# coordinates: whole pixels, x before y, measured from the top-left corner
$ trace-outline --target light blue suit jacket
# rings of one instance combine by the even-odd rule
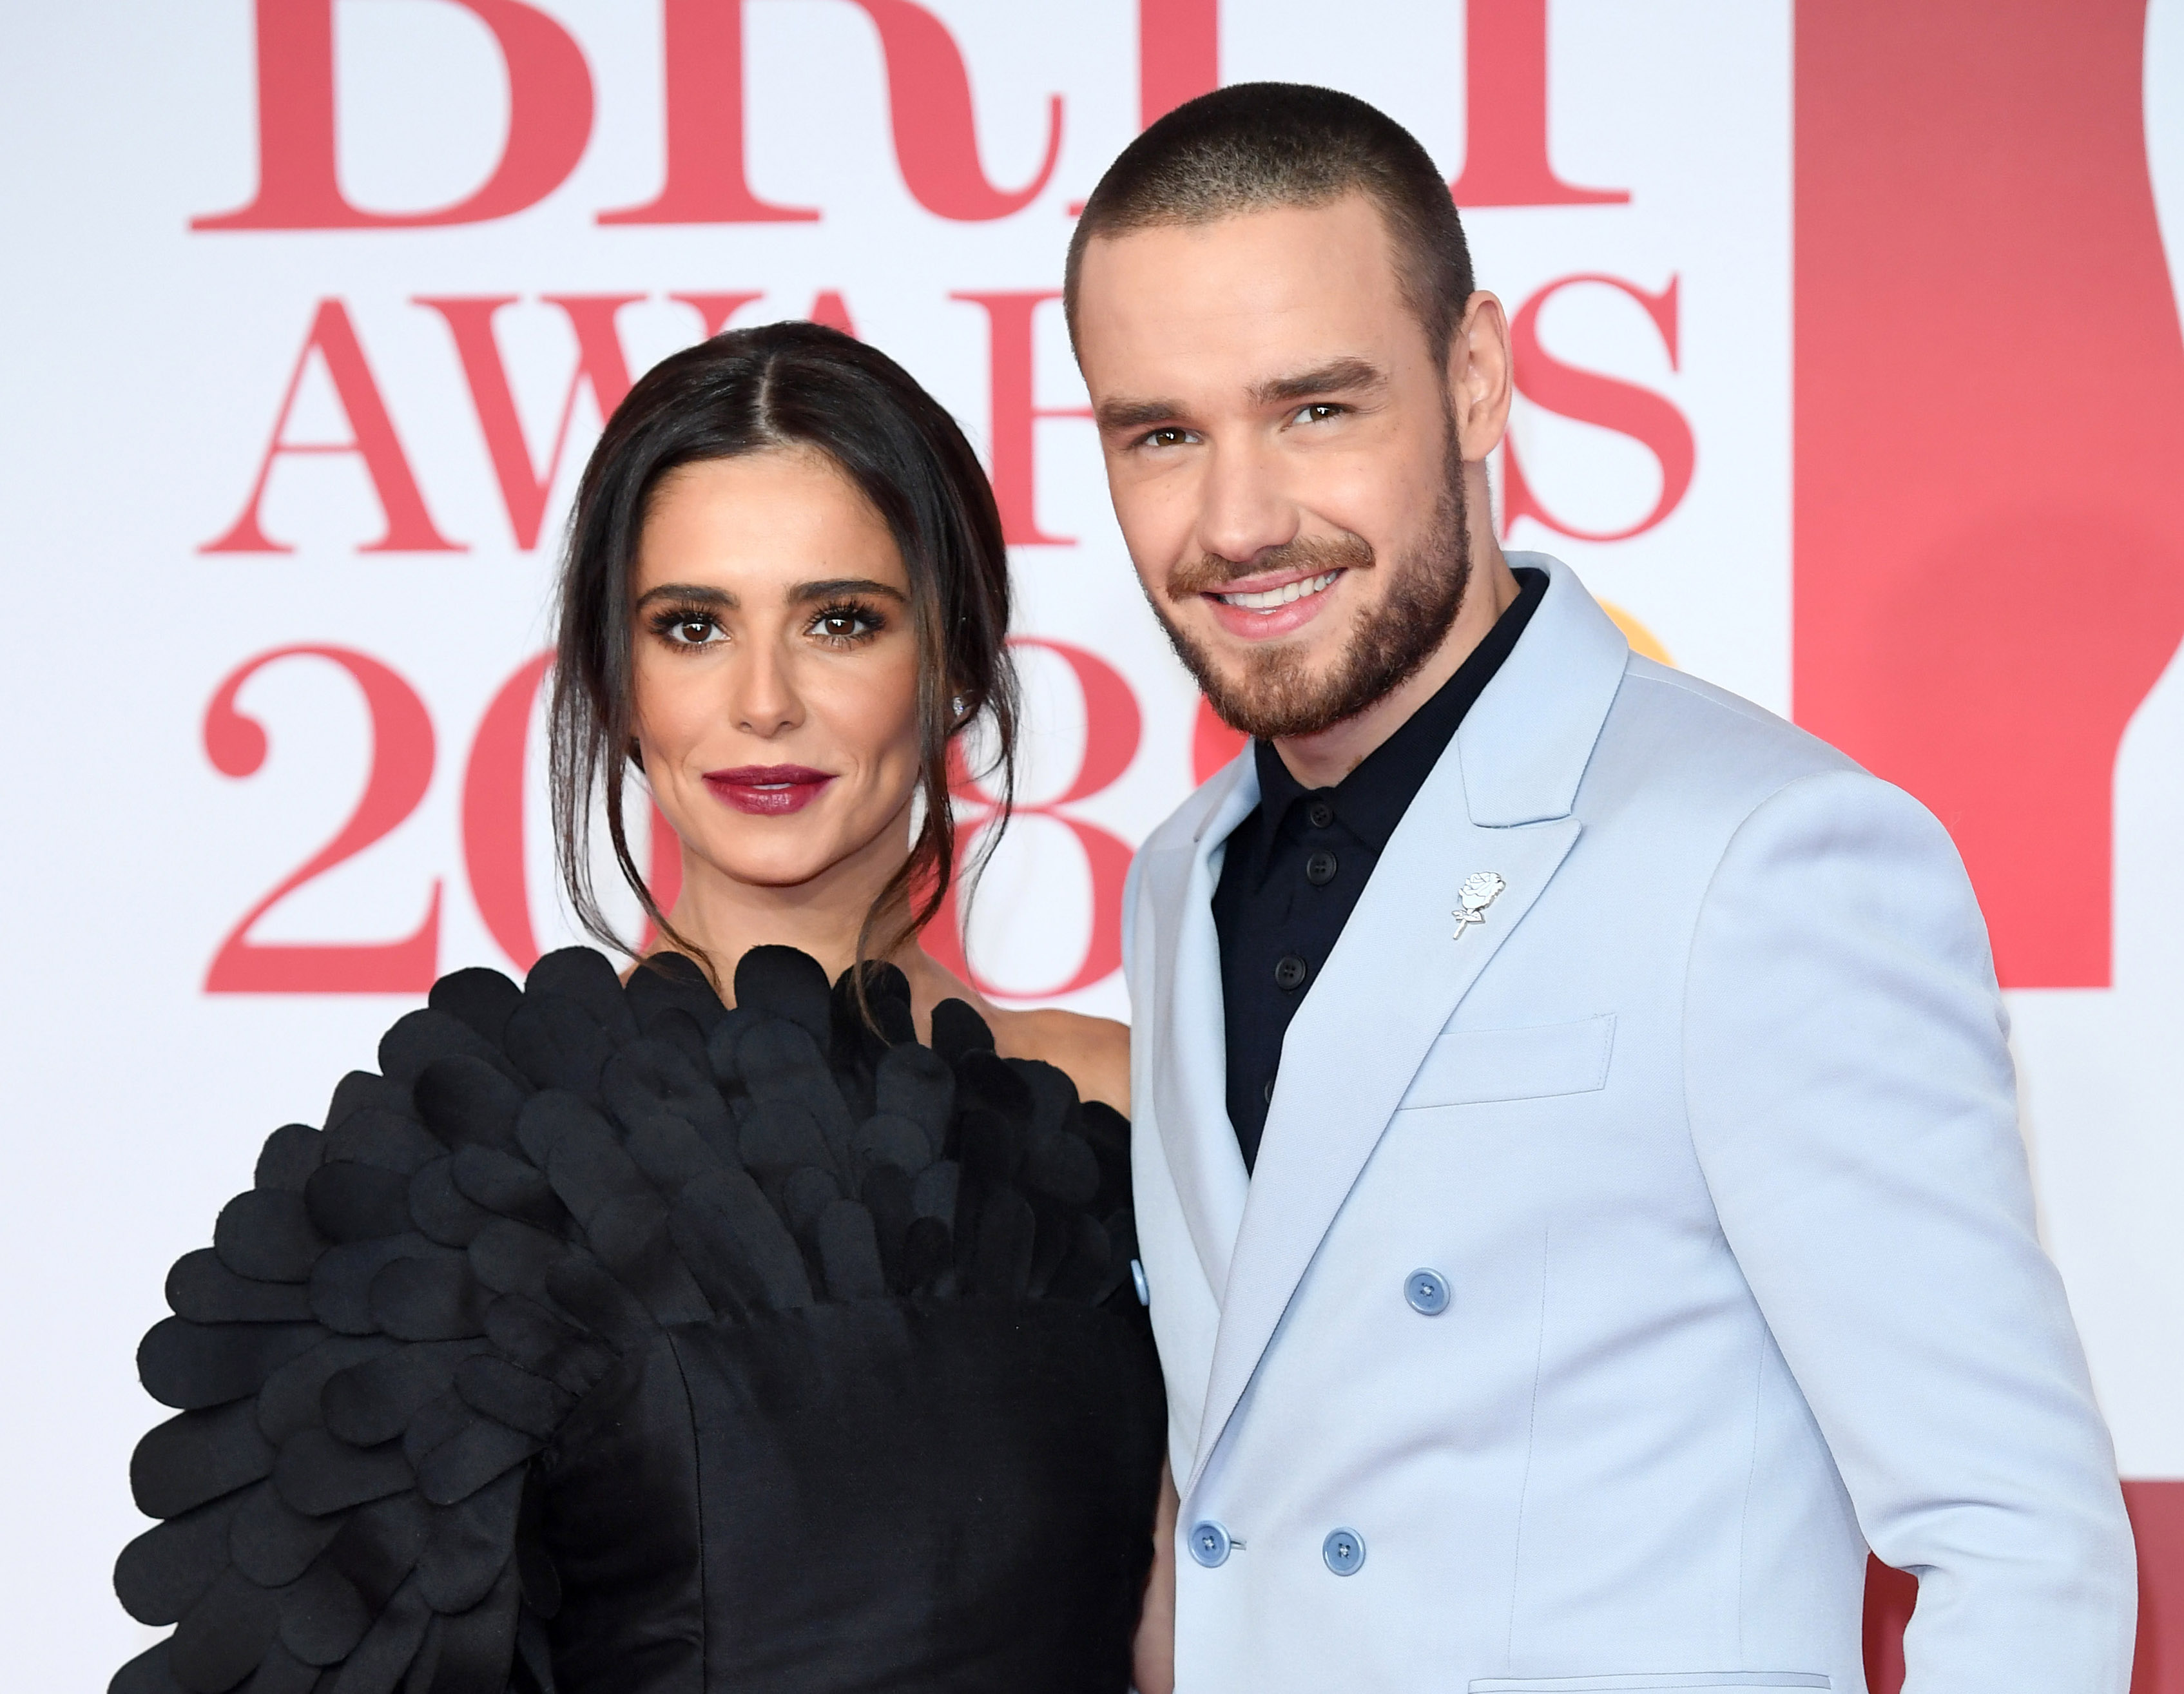
[[[2109,1445],[2058,1276],[2037,1243],[2004,1018],[1981,913],[1947,833],[1921,806],[1823,744],[1744,701],[1640,657],[1559,562],[1518,555],[1552,578],[1534,621],[1418,794],[1290,1028],[1256,1174],[1247,1179],[1225,1111],[1223,1006],[1211,900],[1226,835],[1257,801],[1248,755],[1212,779],[1148,840],[1134,867],[1127,910],[1139,1229],[1170,1398],[1172,1460],[1182,1495],[1177,1666],[1182,1694],[1861,1688],[1860,1609],[1866,1547],[1920,1577],[1906,1694],[2124,1694],[2133,1641],[2135,1563]],[[1458,887],[1474,872],[1496,872],[1507,888],[1457,938]],[[1446,1309],[1429,1317],[1407,1301],[1407,1278],[1424,1268],[1445,1281]],[[1195,1560],[1189,1531],[1203,1521],[1234,1538],[1223,1563]],[[1327,1539],[1340,1530],[1363,1544],[1362,1566],[1338,1576]]]

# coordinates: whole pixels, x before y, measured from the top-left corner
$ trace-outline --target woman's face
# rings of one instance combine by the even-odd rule
[[[659,806],[691,855],[736,882],[777,888],[797,886],[854,863],[886,877],[906,850],[908,813],[918,771],[917,655],[906,568],[887,526],[857,488],[824,454],[794,447],[694,463],[671,471],[657,487],[644,527],[633,585],[633,708],[644,764]]]

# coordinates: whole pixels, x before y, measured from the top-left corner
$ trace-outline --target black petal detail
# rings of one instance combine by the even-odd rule
[[[274,1374],[259,1393],[257,1403],[259,1431],[276,1447],[304,1429],[317,1426],[322,1421],[321,1395],[326,1383],[336,1373],[388,1352],[397,1345],[383,1336],[332,1335]]]
[[[740,958],[733,978],[736,1006],[768,1017],[785,1020],[803,1028],[822,1051],[832,1039],[832,990],[823,969],[811,956],[788,946],[765,945],[750,949]]]
[[[310,1224],[301,1194],[277,1190],[254,1190],[238,1195],[222,1210],[215,1227],[214,1248],[223,1263],[237,1274],[266,1281],[303,1283],[308,1281],[316,1260],[328,1243]]]
[[[670,1220],[671,1232],[694,1276],[717,1309],[793,1309],[812,1304],[813,1296],[803,1257],[756,1184],[741,1169],[725,1167],[696,1179],[682,1190]]]
[[[1022,1179],[1034,1193],[1080,1210],[1093,1204],[1098,1195],[1100,1177],[1098,1163],[1087,1143],[1080,1137],[1055,1131],[1034,1134],[1026,1150]]]
[[[117,1561],[114,1574],[116,1596],[131,1617],[148,1625],[174,1624],[209,1587],[226,1555],[231,1527],[248,1494],[240,1490],[153,1527],[131,1541]]]
[[[493,1215],[461,1193],[454,1184],[453,1156],[439,1158],[419,1171],[410,1181],[408,1198],[410,1219],[425,1236],[445,1246],[467,1247]]]
[[[617,1045],[625,1045],[638,1037],[635,1017],[627,1003],[618,972],[604,956],[590,947],[573,946],[547,952],[532,967],[525,981],[526,1003],[541,996],[558,997],[578,1006]]]
[[[178,1317],[164,1320],[147,1334],[137,1352],[138,1374],[146,1390],[162,1403],[179,1408],[200,1408],[222,1405],[256,1393],[273,1372],[311,1347],[325,1333],[316,1323],[228,1323],[198,1324]]]
[[[276,1485],[287,1502],[308,1516],[322,1516],[395,1493],[411,1486],[415,1477],[396,1443],[369,1450],[354,1449],[323,1429],[307,1429],[291,1438],[281,1449],[274,1471]]]
[[[233,1523],[227,1549],[236,1568],[252,1580],[267,1588],[281,1586],[301,1578],[340,1531],[345,1520],[338,1514],[315,1517],[304,1514],[282,1499],[275,1486],[263,1485],[249,1490]]]
[[[978,1229],[972,1284],[975,1297],[995,1301],[1023,1300],[1028,1286],[1036,1232],[1035,1219],[1028,1202],[1013,1190],[1004,1190],[994,1195],[983,1208]]]
[[[374,1108],[355,1113],[326,1133],[326,1160],[358,1163],[408,1176],[446,1152],[448,1147],[412,1114]]]
[[[720,1156],[733,1157],[733,1120],[716,1084],[682,1052],[666,1041],[647,1039],[624,1048],[610,1059],[602,1073],[603,1096],[608,1109],[626,1130],[663,1112],[683,1121]]]
[[[417,1569],[421,1591],[434,1609],[445,1614],[465,1612],[483,1602],[497,1584],[506,1583],[513,1599],[510,1552],[525,1477],[512,1470],[460,1502],[434,1510]]]
[[[830,1299],[839,1301],[882,1297],[888,1290],[871,1215],[863,1206],[853,1201],[838,1200],[826,1207],[815,1222],[814,1235]]]
[[[577,1396],[549,1380],[499,1357],[486,1354],[465,1360],[455,1372],[455,1387],[461,1398],[472,1407],[521,1432],[544,1440],[549,1438],[576,1402]]]
[[[392,1694],[416,1656],[432,1615],[413,1579],[389,1603],[344,1665],[337,1686],[339,1694]]]
[[[314,1312],[326,1326],[344,1335],[359,1335],[379,1332],[383,1327],[372,1308],[371,1290],[377,1275],[389,1264],[405,1258],[458,1256],[414,1232],[381,1239],[362,1240],[332,1248],[323,1256],[313,1277],[311,1290]]]
[[[311,1223],[328,1241],[350,1243],[401,1234],[411,1229],[408,1204],[408,1175],[358,1162],[325,1163],[308,1179],[304,1195]]]
[[[418,1111],[426,1125],[448,1145],[477,1145],[515,1151],[515,1123],[527,1091],[501,1070],[472,1056],[457,1055],[434,1061],[420,1073],[413,1087]]]
[[[435,1625],[440,1635],[437,1663],[429,1694],[500,1694],[508,1686],[521,1607],[516,1575],[512,1568],[499,1571],[499,1584],[486,1598],[454,1615],[442,1615]],[[420,1567],[421,1591],[437,1610],[453,1611],[437,1606],[437,1591],[427,1580],[425,1567]]]
[[[254,1184],[256,1188],[300,1192],[306,1179],[319,1163],[322,1154],[322,1139],[319,1131],[306,1124],[292,1123],[275,1130],[265,1143],[254,1170]]]
[[[466,1197],[501,1217],[521,1220],[549,1231],[559,1231],[567,1221],[567,1212],[542,1170],[515,1156],[481,1146],[468,1146],[455,1153],[453,1173],[455,1187]]]
[[[417,1467],[418,1486],[424,1497],[435,1505],[448,1506],[469,1497],[537,1452],[543,1444],[538,1438],[482,1418],[469,1424],[425,1456]]]
[[[326,1429],[354,1447],[375,1446],[400,1437],[413,1416],[427,1402],[454,1387],[458,1366],[488,1346],[483,1340],[466,1340],[404,1346],[334,1375],[326,1382],[321,1401]]]
[[[201,1249],[178,1260],[169,1274],[165,1291],[169,1305],[177,1316],[197,1323],[267,1323],[309,1322],[312,1319],[308,1288],[297,1284],[264,1282],[241,1276],[228,1268],[212,1249]]]
[[[322,1676],[320,1669],[298,1659],[276,1639],[261,1661],[259,1669],[242,1690],[240,1694],[314,1694],[321,1685]],[[330,1689],[337,1686],[330,1677],[323,1684]]]
[[[380,1329],[400,1340],[423,1342],[454,1340],[483,1335],[488,1294],[471,1274],[466,1257],[443,1248],[445,1257],[399,1258],[384,1267],[371,1280],[370,1309]]]
[[[826,1168],[831,1162],[816,1120],[801,1101],[778,1099],[755,1103],[743,1120],[738,1136],[738,1150],[742,1163],[762,1179],[806,1167]]]
[[[502,972],[479,967],[454,971],[435,983],[427,999],[430,1009],[459,1019],[489,1044],[498,1048],[504,1039],[506,1023],[521,999],[521,989]]]
[[[377,1054],[384,1076],[407,1089],[435,1061],[465,1053],[515,1076],[519,1073],[499,1047],[484,1039],[466,1024],[437,1010],[426,1009],[411,1012],[397,1022],[382,1039]]]
[[[710,1032],[725,1013],[722,1003],[696,961],[679,953],[665,952],[649,956],[630,976],[623,991],[640,1028],[649,1029],[653,1017],[671,1011],[686,1015],[701,1033]]]
[[[279,1636],[281,1644],[303,1663],[323,1667],[338,1663],[351,1652],[370,1628],[371,1615],[357,1588],[329,1562],[321,1561],[291,1590],[281,1610]]]
[[[557,1236],[509,1218],[498,1218],[481,1230],[468,1249],[473,1272],[484,1286],[499,1293],[543,1291],[551,1268],[571,1251]]]
[[[948,1128],[955,1107],[956,1080],[953,1069],[933,1049],[899,1044],[881,1060],[874,1077],[877,1111],[911,1120],[923,1132],[933,1158],[945,1156]]]
[[[169,1663],[170,1641],[163,1640],[123,1666],[109,1682],[108,1694],[186,1694],[180,1683],[175,1680]]]
[[[148,1431],[135,1449],[131,1467],[131,1491],[139,1510],[150,1517],[173,1518],[267,1475],[274,1466],[274,1451],[259,1433],[251,1403],[240,1401],[214,1410],[186,1412]]]
[[[933,1162],[937,1152],[924,1130],[914,1120],[892,1112],[878,1112],[860,1125],[852,1144],[853,1167],[861,1173],[877,1165],[890,1165],[913,1177]]]
[[[509,1023],[506,1052],[525,1078],[538,1088],[566,1090],[590,1101],[599,1098],[603,1066],[615,1050],[612,1039],[585,1006],[566,996],[534,991],[528,994]]]
[[[953,999],[939,1001],[934,1007],[932,1018],[932,1050],[951,1067],[959,1066],[964,1056],[973,1050],[994,1051],[994,1040],[990,1029],[980,1015],[964,1000]]]
[[[223,1694],[251,1674],[272,1644],[281,1621],[281,1596],[277,1591],[262,1589],[231,1569],[223,1572],[181,1622],[170,1642],[170,1666],[177,1682],[194,1694]]]
[[[408,1084],[372,1072],[354,1071],[346,1073],[337,1085],[324,1120],[328,1130],[337,1128],[357,1112],[366,1110],[384,1110],[399,1113],[410,1111],[412,1101]]]

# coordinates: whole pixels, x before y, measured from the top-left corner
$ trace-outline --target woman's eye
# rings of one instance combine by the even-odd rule
[[[810,632],[829,641],[842,642],[855,641],[874,632],[881,627],[880,621],[872,615],[854,608],[838,608],[822,612],[814,618]]]
[[[666,626],[664,632],[672,644],[692,646],[709,644],[722,635],[719,627],[712,618],[703,616],[684,616]]]

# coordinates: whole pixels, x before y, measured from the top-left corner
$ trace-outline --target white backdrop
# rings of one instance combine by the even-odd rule
[[[1134,0],[1028,6],[1020,0],[749,0],[743,8],[748,185],[762,201],[819,214],[800,222],[601,223],[660,194],[664,170],[663,7],[627,0],[217,0],[14,5],[0,71],[6,405],[0,407],[1,682],[21,754],[5,839],[9,1218],[4,1235],[6,1675],[11,1687],[92,1689],[149,1637],[112,1602],[107,1569],[141,1524],[126,1493],[127,1451],[160,1413],[135,1387],[131,1355],[173,1258],[200,1244],[272,1127],[309,1120],[434,971],[510,961],[511,898],[545,947],[571,933],[554,895],[534,743],[523,841],[464,812],[476,734],[496,694],[544,644],[554,539],[599,411],[571,371],[607,310],[547,298],[631,296],[615,318],[631,373],[700,334],[704,311],[672,296],[749,294],[731,321],[842,315],[935,390],[1013,488],[1022,633],[1066,644],[1120,675],[1141,722],[1088,717],[1075,671],[1031,649],[1031,800],[978,904],[970,956],[997,992],[1038,992],[1094,972],[1097,888],[1079,839],[1089,828],[1134,844],[1192,785],[1195,697],[1140,602],[1106,502],[1091,426],[1064,414],[1083,404],[1056,305],[999,298],[1056,290],[1072,205],[1139,125],[1143,65]],[[1624,198],[1466,209],[1482,285],[1537,313],[1514,435],[1528,490],[1508,543],[1555,550],[1674,662],[1782,712],[1792,710],[1793,20],[1787,0],[1498,0],[1500,36],[1478,36],[1454,0],[1151,0],[1184,32],[1149,74],[1188,78],[1190,15],[1217,20],[1219,78],[1323,81],[1373,100],[1412,127],[1454,178],[1468,163],[1467,39],[1492,47],[1498,90],[1527,76],[1526,19],[1545,14],[1545,155],[1561,180]],[[2117,766],[2113,986],[2012,991],[2041,1195],[2128,1476],[2184,1478],[2184,1249],[2172,1222],[2184,1184],[2176,1052],[2184,1021],[2184,665],[2174,664],[2136,717]],[[515,117],[583,142],[566,178],[509,215],[429,227],[192,228],[250,204],[260,182],[257,14],[294,18],[331,9],[337,186],[352,206],[393,215],[460,203],[493,175]],[[376,776],[383,833],[268,907],[238,944],[376,945],[419,935],[396,993],[302,991],[355,963],[245,962],[287,992],[209,990],[242,918],[340,832]],[[2184,256],[2184,0],[2156,0],[2148,27],[2147,134],[2170,254]],[[549,18],[579,53],[595,98],[587,138],[571,104],[526,104],[489,20]],[[295,647],[343,649],[387,668],[378,742],[354,674],[320,656],[267,662],[236,697],[266,739],[207,713],[223,683],[260,656]],[[950,130],[934,40],[959,50],[970,81],[978,177],[929,163]],[[413,476],[430,548],[386,551],[391,463]],[[942,216],[925,203],[980,190],[997,206],[1040,176],[1056,97],[1059,151],[1039,193],[1000,216]],[[528,464],[493,457],[493,382],[504,371]],[[491,313],[500,365],[463,362],[454,330],[488,312]],[[1126,1017],[1119,978],[1104,973],[1063,1003]],[[219,549],[252,513],[270,550]],[[902,94],[892,109],[882,23],[894,28]],[[514,780],[489,744],[476,781]],[[381,454],[285,449],[365,439]],[[541,506],[533,478],[566,428]]]

